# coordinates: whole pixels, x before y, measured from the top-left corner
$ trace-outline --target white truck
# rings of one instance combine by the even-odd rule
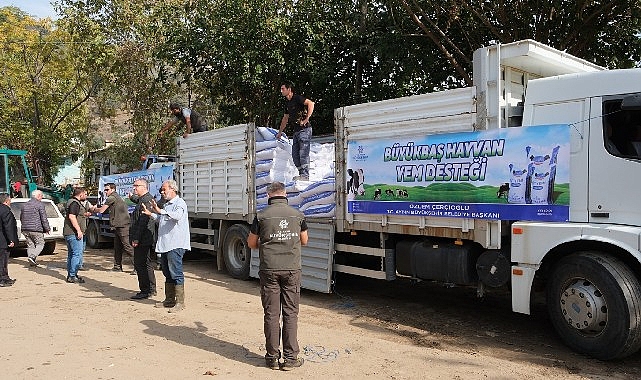
[[[601,359],[618,359],[636,352],[641,345],[641,202],[633,195],[641,193],[641,154],[634,152],[641,142],[641,69],[608,70],[531,40],[477,49],[474,55],[474,83],[471,87],[345,107],[335,110],[335,217],[308,218],[310,242],[303,250],[303,287],[330,293],[334,271],[386,280],[404,277],[475,286],[480,297],[489,288],[510,286],[513,311],[528,314],[535,289],[544,289],[550,318],[563,341],[574,350]],[[235,278],[257,277],[258,255],[246,246],[247,231],[256,213],[256,126],[249,124],[222,128],[179,139],[177,169],[181,194],[189,208],[193,246],[216,254],[218,269],[225,268]],[[530,145],[518,138],[529,133],[533,140]]]

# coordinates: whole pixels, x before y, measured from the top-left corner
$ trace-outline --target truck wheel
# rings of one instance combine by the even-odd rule
[[[100,244],[98,229],[95,222],[90,221],[85,232],[87,243],[87,245],[91,248],[99,248]]]
[[[247,244],[247,238],[249,234],[249,227],[241,224],[237,224],[230,227],[226,232],[222,249],[225,261],[225,265],[228,272],[233,278],[244,280],[249,278],[251,251]]]
[[[551,321],[563,341],[574,350],[602,360],[618,359],[631,355],[641,347],[641,286],[631,269],[618,259],[610,255],[594,252],[581,252],[561,259],[552,274],[547,285],[547,306]]]
[[[56,245],[56,241],[54,240],[50,241],[46,241],[41,254],[48,255],[54,254]]]

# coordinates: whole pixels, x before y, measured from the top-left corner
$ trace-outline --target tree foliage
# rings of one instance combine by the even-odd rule
[[[41,183],[49,184],[63,158],[85,143],[88,117],[84,104],[95,93],[99,80],[91,74],[86,58],[77,53],[84,48],[72,43],[70,36],[63,30],[55,29],[49,20],[35,20],[14,7],[0,8],[0,67],[2,74],[0,81],[0,105],[3,111],[0,117],[0,144],[11,148],[28,150],[31,162],[39,171]]]
[[[278,89],[283,80],[293,80],[296,90],[317,102],[312,122],[315,134],[333,132],[333,110],[342,106],[469,85],[471,81],[471,58],[474,50],[494,42],[506,43],[528,37],[610,68],[632,67],[641,61],[641,8],[638,0],[584,1],[555,0],[544,2],[529,0],[500,1],[478,0],[305,0],[268,2],[255,0],[56,0],[61,17],[56,24],[31,19],[14,8],[4,8],[0,20],[4,77],[0,81],[2,114],[1,144],[29,148],[34,158],[52,165],[71,150],[87,149],[100,142],[91,138],[103,124],[88,121],[87,99],[91,97],[99,116],[112,119],[113,162],[125,168],[137,168],[139,156],[148,153],[171,153],[177,133],[158,135],[160,128],[168,120],[167,107],[170,100],[179,100],[205,116],[211,127],[250,122],[277,128],[283,113],[283,101]]]
[[[457,76],[467,84],[471,84],[471,57],[474,50],[494,42],[506,43],[524,39],[533,39],[571,54],[610,68],[632,68],[641,61],[641,8],[638,0],[623,0],[611,1],[593,0],[573,1],[567,0],[539,1],[525,0],[503,1],[475,0],[447,0],[443,1],[421,0],[390,0],[390,7],[408,18],[396,23],[406,34],[422,36],[434,46],[456,71]]]

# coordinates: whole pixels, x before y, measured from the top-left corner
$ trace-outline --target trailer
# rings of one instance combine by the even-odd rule
[[[334,215],[330,217],[308,217],[309,245],[302,249],[302,286],[316,291],[331,292],[333,274],[338,272],[390,281],[402,277],[475,287],[479,297],[494,288],[510,288],[513,312],[529,314],[534,289],[544,289],[551,322],[565,343],[574,350],[604,360],[626,357],[641,348],[641,204],[635,199],[641,184],[641,70],[608,70],[534,41],[528,40],[478,49],[474,55],[474,83],[472,87],[343,107],[335,110]],[[260,206],[256,166],[257,127],[246,123],[179,138],[177,172],[181,194],[188,206],[193,246],[216,254],[218,270],[225,268],[234,278],[258,277],[258,252],[247,247],[248,228]]]

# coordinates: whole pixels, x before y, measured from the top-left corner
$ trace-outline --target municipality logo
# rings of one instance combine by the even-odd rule
[[[361,145],[360,144],[357,148],[357,152],[353,157],[354,160],[357,161],[364,161],[368,159],[368,155],[366,154],[365,153],[365,148]]]
[[[279,226],[281,229],[285,229],[287,228],[289,223],[285,220],[281,220],[279,224]]]

